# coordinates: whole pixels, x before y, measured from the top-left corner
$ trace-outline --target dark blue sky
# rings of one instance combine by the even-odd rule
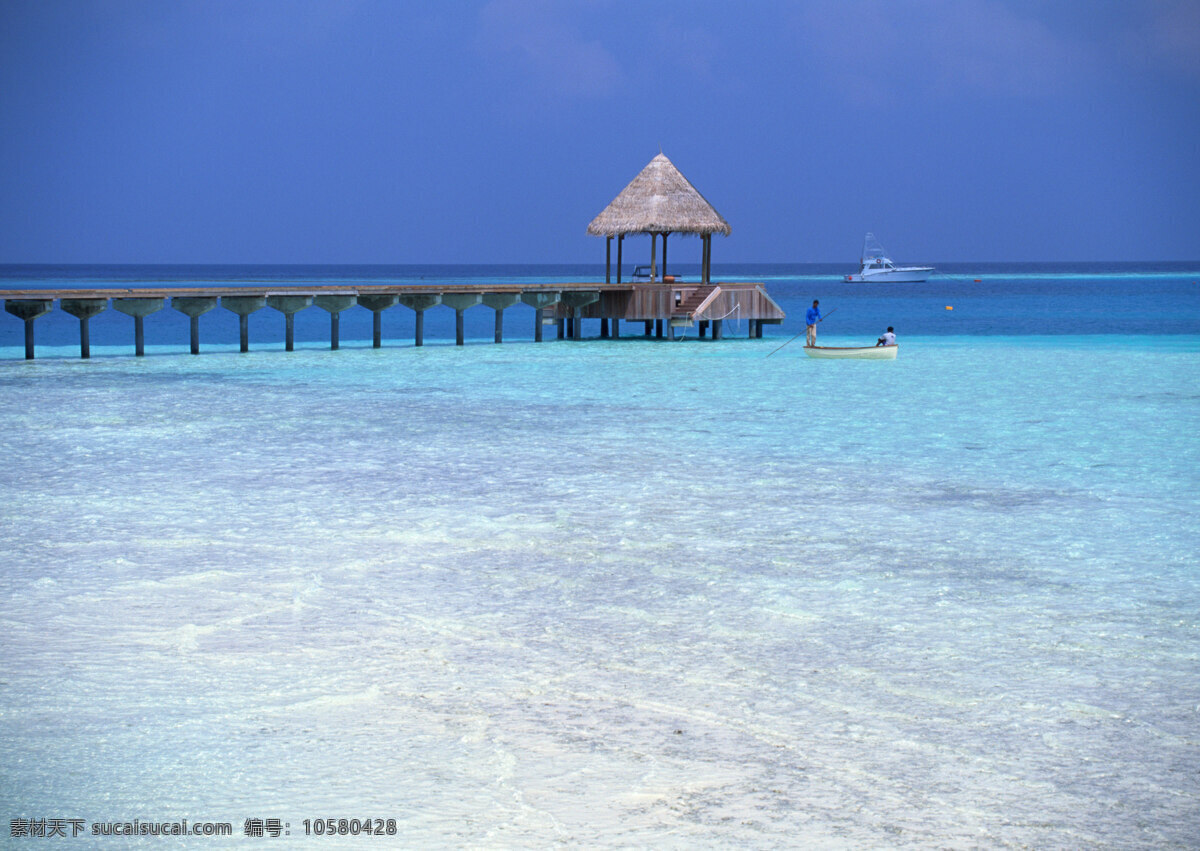
[[[602,262],[604,241],[585,236],[585,226],[661,148],[733,226],[732,236],[714,243],[714,262],[853,262],[865,231],[873,230],[899,261],[1200,260],[1200,4],[1192,0],[926,0],[828,0],[824,2],[689,2],[504,0],[448,3],[286,0],[0,1],[0,262],[307,263]],[[699,260],[698,240],[672,248],[675,261]]]

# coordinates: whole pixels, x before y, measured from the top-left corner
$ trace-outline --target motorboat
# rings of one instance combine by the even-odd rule
[[[845,275],[845,282],[871,282],[908,283],[923,282],[935,271],[933,267],[904,267],[896,266],[872,233],[867,233],[865,238],[860,270],[857,274]]]
[[[898,343],[893,345],[852,347],[833,347],[805,346],[804,351],[810,357],[817,358],[840,359],[896,359],[898,352]]]

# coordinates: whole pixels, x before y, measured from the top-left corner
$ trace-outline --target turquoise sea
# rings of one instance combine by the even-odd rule
[[[1200,264],[953,265],[925,284],[876,287],[840,283],[841,266],[718,266],[719,278],[764,281],[789,318],[756,341],[732,318],[723,341],[643,339],[625,322],[620,340],[552,341],[532,343],[533,311],[506,312],[506,343],[493,345],[491,309],[467,311],[468,346],[453,346],[453,312],[430,312],[425,347],[413,348],[411,314],[399,306],[384,314],[385,347],[370,348],[370,313],[356,307],[342,316],[342,349],[328,351],[328,315],[315,308],[297,315],[297,351],[283,351],[283,316],[266,309],[251,317],[251,353],[238,354],[236,316],[220,309],[201,319],[204,354],[188,354],[187,318],[169,308],[146,319],[147,357],[134,358],[132,320],[111,310],[92,320],[92,359],[78,359],[78,322],[57,310],[37,321],[38,360],[24,361],[22,322],[0,313],[0,811],[11,819],[230,822],[233,840],[192,839],[192,846],[262,845],[242,834],[247,819],[279,819],[294,843],[316,819],[395,819],[393,837],[323,836],[324,846],[481,847],[1196,848],[1200,788]],[[5,267],[0,285],[10,288],[205,282],[591,280],[595,267],[82,268]],[[792,338],[814,297],[827,313],[822,343],[871,343],[890,324],[902,344],[896,362],[812,361]],[[123,842],[80,836],[70,848]]]

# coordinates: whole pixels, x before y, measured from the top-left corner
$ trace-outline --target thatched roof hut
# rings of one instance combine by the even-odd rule
[[[587,234],[598,236],[614,236],[633,233],[648,233],[731,234],[730,225],[695,188],[665,155],[659,153],[588,226]]]
[[[610,248],[613,236],[618,238],[618,283],[621,275],[621,240],[628,234],[648,234],[652,236],[651,252],[652,278],[656,273],[656,237],[663,235],[663,275],[666,268],[666,236],[672,233],[701,235],[703,241],[702,276],[705,283],[709,280],[711,237],[714,233],[731,234],[730,225],[683,175],[667,157],[660,153],[639,173],[587,227],[587,234],[607,237],[606,247]]]

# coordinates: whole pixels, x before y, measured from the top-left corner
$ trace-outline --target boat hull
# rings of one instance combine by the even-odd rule
[[[898,352],[898,345],[890,345],[888,346],[852,347],[817,347],[805,346],[804,350],[808,357],[834,359],[872,359],[876,360],[889,359],[896,359]]]
[[[868,271],[844,276],[847,282],[912,283],[926,281],[934,271],[934,267],[906,267],[902,268],[893,268],[876,271]]]

